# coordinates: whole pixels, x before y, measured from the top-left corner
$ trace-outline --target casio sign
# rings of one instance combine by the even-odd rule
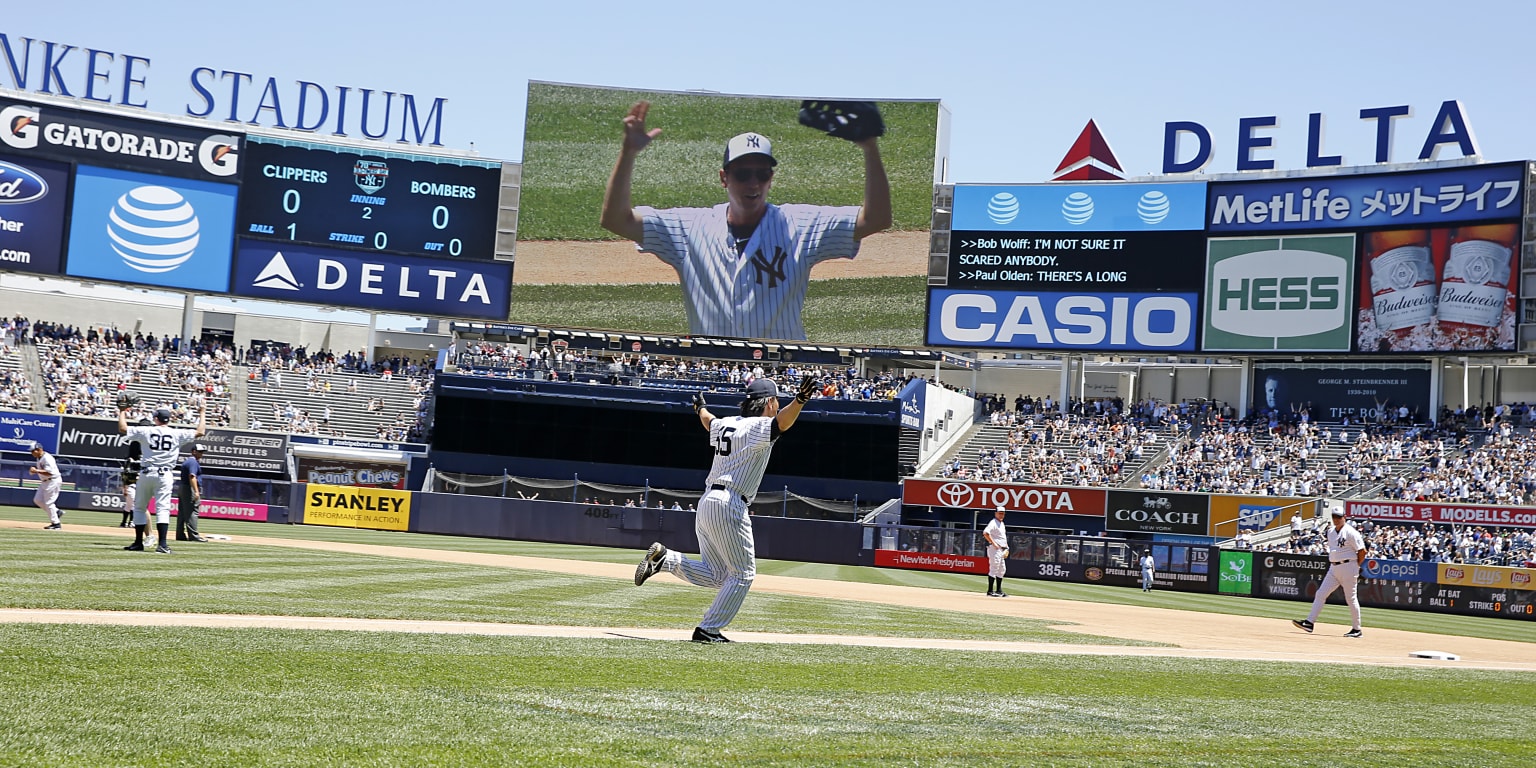
[[[943,298],[938,310],[940,343],[1049,347],[1131,347],[1155,349],[1182,349],[1192,347],[1194,308],[1189,298],[1181,295],[1090,295],[1018,293],[1000,307],[997,294],[953,292]]]
[[[1248,253],[1224,259],[1213,266],[1211,271],[1210,322],[1215,328],[1232,333],[1261,337],[1296,337],[1313,335],[1336,329],[1347,321],[1347,305],[1343,298],[1343,287],[1350,283],[1348,260],[1329,254],[1306,250],[1275,249]]]

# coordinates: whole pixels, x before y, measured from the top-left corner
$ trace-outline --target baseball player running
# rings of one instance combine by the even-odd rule
[[[1006,562],[1008,554],[1006,527],[1004,523],[1005,509],[1000,505],[995,512],[995,518],[984,528],[983,535],[988,544],[987,551],[989,564],[987,596],[1002,597],[1008,596],[1003,592],[1002,585],[1003,579],[1006,574]]]
[[[695,393],[691,403],[707,431],[714,458],[696,517],[696,530],[702,560],[689,559],[659,543],[653,543],[635,571],[635,585],[642,585],[650,576],[664,569],[695,585],[720,590],[691,637],[695,643],[730,643],[721,633],[739,611],[755,577],[755,548],[748,508],[766,469],[774,441],[793,425],[815,390],[814,377],[804,376],[792,403],[779,409],[777,384],[766,378],[755,379],[747,388],[740,415],[716,418],[705,405],[702,393]]]
[[[729,201],[710,208],[675,208],[631,207],[631,185],[636,158],[662,131],[646,128],[649,101],[639,101],[624,118],[621,151],[606,187],[600,226],[637,244],[637,250],[654,254],[677,271],[682,286],[690,334],[805,340],[802,312],[811,268],[821,260],[856,257],[861,239],[892,226],[890,191],[876,136],[854,141],[863,152],[866,177],[862,206],[775,205],[767,202],[777,163],[768,138],[756,133],[742,133],[727,142],[719,178]]]
[[[1315,596],[1310,613],[1305,620],[1292,620],[1293,625],[1309,633],[1314,631],[1314,625],[1327,599],[1335,589],[1342,587],[1345,600],[1351,611],[1352,627],[1344,636],[1357,638],[1362,636],[1361,615],[1357,594],[1357,583],[1360,570],[1369,552],[1363,538],[1355,528],[1346,522],[1343,510],[1335,509],[1332,513],[1333,530],[1327,538],[1329,569]]]
[[[206,431],[206,412],[201,412],[195,429],[180,429],[169,426],[174,414],[169,409],[159,408],[153,414],[154,425],[129,427],[126,420],[126,411],[134,405],[130,397],[119,400],[118,431],[142,446],[141,467],[134,499],[135,542],[124,548],[129,551],[143,551],[148,522],[147,508],[152,498],[155,504],[158,541],[155,552],[170,554],[168,530],[175,471],[181,447],[203,436]]]
[[[61,478],[55,458],[46,452],[40,442],[34,442],[29,452],[35,461],[34,466],[29,468],[29,474],[36,475],[40,480],[32,502],[48,514],[50,523],[44,529],[51,530],[61,529],[61,519],[65,512],[59,510],[56,504],[61,486]]]

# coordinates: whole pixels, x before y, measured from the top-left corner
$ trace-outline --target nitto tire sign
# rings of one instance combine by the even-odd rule
[[[1209,497],[1201,494],[1171,493],[1152,491],[1120,491],[1112,490],[1107,492],[1106,529],[1112,531],[1152,533],[1168,533],[1209,536]]]
[[[1276,237],[1211,239],[1207,245],[1206,310],[1202,348],[1208,351],[1321,351],[1348,352],[1351,348],[1355,260],[1354,234]]]
[[[112,420],[67,416],[62,418],[58,453],[62,456],[120,460],[127,457],[127,437],[118,433],[116,422]]]

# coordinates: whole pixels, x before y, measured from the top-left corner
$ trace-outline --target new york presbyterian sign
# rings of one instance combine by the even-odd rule
[[[337,85],[330,87],[304,79],[282,84],[274,77],[199,65],[185,75],[190,94],[182,109],[187,116],[346,136],[440,146],[445,98],[419,99],[413,94]],[[19,36],[0,30],[0,87],[146,109],[150,106],[145,95],[152,62],[146,57]]]

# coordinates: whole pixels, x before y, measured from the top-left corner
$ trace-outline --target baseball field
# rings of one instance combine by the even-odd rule
[[[1532,623],[1366,609],[1366,638],[1344,639],[1343,608],[1329,606],[1315,636],[1289,627],[1303,604],[1014,580],[1007,599],[985,598],[981,577],[766,561],[726,646],[700,646],[683,641],[712,595],[663,574],[637,589],[629,580],[638,551],[206,520],[204,529],[230,541],[179,545],[173,556],[123,552],[115,515],[71,512],[62,531],[42,531],[36,509],[0,507],[0,637],[1,765],[598,765],[1128,765],[1530,765],[1535,711],[1536,635]],[[1417,648],[1458,653],[1458,663],[1409,659]]]

